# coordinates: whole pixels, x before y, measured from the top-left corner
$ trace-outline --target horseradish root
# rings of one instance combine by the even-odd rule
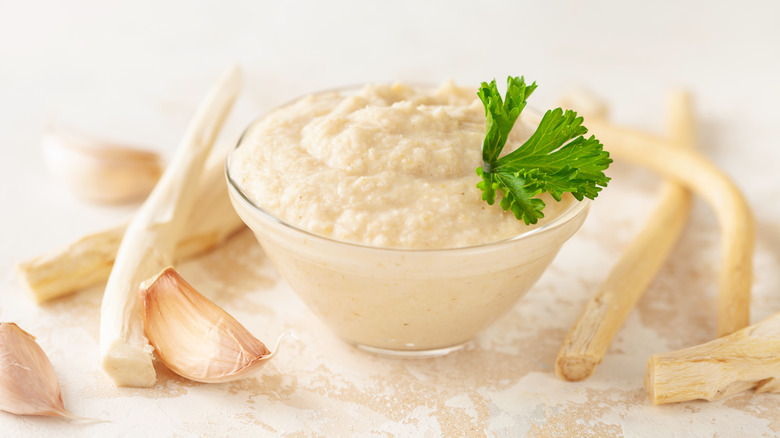
[[[695,399],[716,400],[753,388],[758,392],[780,392],[780,312],[756,324],[707,343],[671,352],[653,355],[648,361],[645,379],[645,386],[653,403],[660,404],[686,401]]]
[[[184,377],[198,382],[215,383],[237,380],[248,376],[260,369],[272,355],[268,348],[230,315],[198,292],[170,267],[165,269],[156,277],[144,283],[140,292],[145,332],[158,358],[171,370]]]
[[[126,225],[122,225],[83,237],[65,247],[44,255],[19,263],[16,268],[18,278],[31,293],[37,302],[41,303],[100,283],[107,279],[113,265]],[[193,257],[205,252],[220,244],[235,232],[243,227],[243,223],[235,212],[230,202],[225,181],[224,170],[225,152],[220,150],[212,154],[196,191],[197,205],[193,207],[176,245],[175,256],[177,260]]]
[[[667,144],[665,140],[652,135],[614,126],[604,121],[595,120],[588,122],[589,129],[604,143],[611,154],[617,159],[649,168],[667,178],[677,181],[705,199],[717,216],[721,230],[721,261],[719,281],[717,336],[725,336],[749,325],[750,292],[752,281],[755,228],[753,217],[745,198],[729,177],[699,153],[689,149],[681,149]]]
[[[106,286],[101,309],[100,336],[100,348],[103,368],[117,386],[130,386],[147,387],[155,384],[156,376],[152,362],[152,349],[143,333],[138,293],[141,282],[155,275],[163,268],[172,263],[179,234],[196,200],[195,188],[200,180],[204,164],[216,137],[238,93],[240,86],[240,74],[238,68],[231,68],[222,77],[199,108],[172,160],[160,180],[128,226],[118,250],[115,262]]]
[[[71,419],[75,417],[65,409],[58,380],[53,367],[45,353],[37,343],[34,337],[20,328],[15,323],[0,323],[0,410],[19,415],[33,415],[62,417]]]
[[[162,174],[163,168],[159,155],[136,147],[103,141],[70,131],[58,129],[47,132],[43,139],[43,154],[50,170],[65,183],[68,188],[80,198],[97,203],[120,203],[138,200],[148,195]]]
[[[640,297],[649,286],[667,259],[679,238],[689,217],[691,202],[690,192],[672,180],[663,184],[655,207],[644,226],[628,246],[598,291],[588,302],[560,348],[555,365],[556,376],[571,381],[578,381],[590,377],[603,359],[610,344]],[[682,148],[693,148],[696,142],[694,116],[690,96],[684,93],[677,93],[670,100],[670,130],[672,144]],[[600,109],[600,114],[606,114],[604,107],[592,104],[585,107]]]

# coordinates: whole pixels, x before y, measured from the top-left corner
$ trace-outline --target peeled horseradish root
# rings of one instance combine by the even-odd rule
[[[65,409],[58,380],[53,367],[45,353],[37,343],[34,337],[20,328],[14,323],[8,323],[2,322],[0,326],[0,410],[19,415],[32,415],[61,417],[71,419],[77,418]]]
[[[157,356],[172,371],[190,380],[207,383],[216,383],[232,381],[247,377],[261,368],[274,354],[228,313],[198,292],[177,273],[174,268],[168,267],[155,277],[142,284],[140,292],[145,333]]]
[[[577,381],[590,377],[604,358],[611,343],[639,299],[652,282],[668,258],[683,232],[688,221],[692,200],[691,192],[675,180],[666,180],[659,192],[656,205],[645,224],[626,247],[617,262],[596,292],[591,297],[560,348],[555,364],[556,375],[564,380]],[[683,92],[671,94],[669,125],[670,129],[668,143],[676,148],[693,149],[697,143],[695,112],[691,96]],[[606,104],[584,91],[566,97],[567,106],[574,108],[590,120],[605,122],[608,110]]]
[[[703,344],[675,351],[654,355],[648,360],[645,384],[650,398],[654,404],[672,403],[699,399],[716,400],[753,388],[757,392],[780,392],[780,312],[769,318],[731,334]]]
[[[197,189],[202,177],[205,164],[217,136],[240,90],[241,79],[240,68],[234,66],[225,70],[199,107],[159,182],[128,224],[116,253],[115,260],[107,280],[100,312],[100,353],[103,369],[117,386],[149,387],[155,385],[156,375],[152,360],[152,350],[145,336],[139,307],[138,292],[141,283],[158,273],[175,260],[175,252],[188,219],[199,199]]]

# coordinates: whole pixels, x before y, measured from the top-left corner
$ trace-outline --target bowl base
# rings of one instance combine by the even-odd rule
[[[461,344],[442,348],[421,350],[398,350],[381,348],[360,344],[352,344],[357,348],[364,351],[381,356],[392,358],[407,359],[424,359],[444,356],[453,352],[463,349],[470,341],[468,341]]]

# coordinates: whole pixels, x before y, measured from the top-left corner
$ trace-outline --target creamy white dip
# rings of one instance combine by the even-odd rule
[[[475,89],[458,87],[447,81],[437,89],[421,89],[402,84],[365,86],[354,93],[330,92],[308,96],[273,111],[249,129],[231,160],[230,174],[247,196],[259,206],[288,223],[317,234],[340,240],[381,247],[424,248],[448,248],[468,246],[505,239],[526,232],[529,227],[495,204],[491,206],[482,200],[475,169],[482,165],[481,151],[485,128],[484,110]],[[509,152],[530,136],[538,120],[524,114],[514,128],[504,153]],[[574,202],[570,196],[560,203],[544,196],[547,206],[538,226],[557,216]]]

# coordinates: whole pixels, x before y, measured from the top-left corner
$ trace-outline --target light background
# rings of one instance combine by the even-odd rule
[[[403,80],[434,83],[450,78],[463,85],[519,74],[540,84],[532,105],[550,107],[564,91],[583,86],[607,100],[616,122],[659,133],[663,132],[665,100],[671,90],[683,88],[693,92],[701,120],[702,151],[736,180],[753,206],[759,227],[759,268],[777,271],[780,240],[780,149],[777,132],[780,122],[780,3],[772,1],[548,1],[544,2],[482,1],[398,1],[388,2],[328,1],[24,1],[0,0],[0,282],[0,320],[24,320],[50,327],[51,308],[41,312],[25,300],[12,274],[13,264],[128,217],[133,207],[99,207],[76,201],[45,168],[39,144],[49,120],[115,139],[143,144],[170,156],[198,102],[220,71],[235,61],[245,70],[245,90],[224,136],[230,139],[261,112],[309,91],[371,81]],[[0,414],[0,430],[35,431],[31,421]],[[714,430],[707,415],[691,415],[687,424],[707,435]],[[716,230],[707,208],[698,203],[693,220],[706,229]],[[495,426],[487,434],[524,434],[534,430],[521,422],[505,430]],[[556,328],[565,331],[587,294],[583,292]],[[637,170],[637,185],[648,200],[654,179]],[[84,433],[120,434],[128,425],[115,418],[116,423]],[[780,302],[768,292],[757,315],[780,309]],[[777,286],[777,277],[766,271],[757,273],[765,288]],[[778,433],[777,426],[756,422],[754,432]],[[627,431],[635,419],[625,415],[613,421]],[[717,244],[712,242],[704,259],[717,261]],[[610,210],[633,204],[625,199],[613,198]],[[623,213],[627,222],[638,224],[644,218]],[[423,416],[418,431],[430,432]],[[594,217],[607,218],[613,213],[596,211]],[[189,436],[186,430],[164,429]]]

